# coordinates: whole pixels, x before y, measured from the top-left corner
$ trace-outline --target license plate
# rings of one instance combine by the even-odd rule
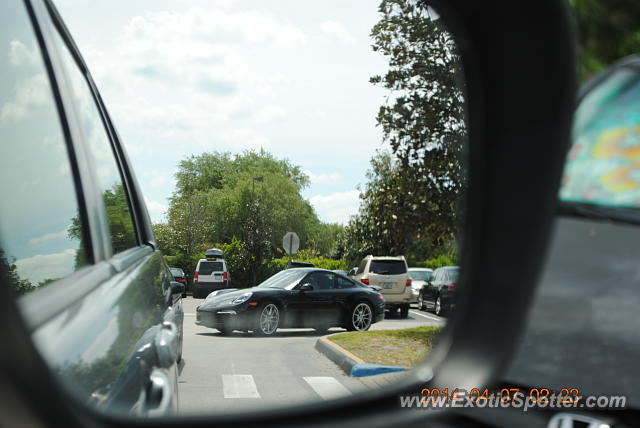
[[[392,289],[394,284],[392,283],[384,283],[382,284],[383,288],[384,289]]]

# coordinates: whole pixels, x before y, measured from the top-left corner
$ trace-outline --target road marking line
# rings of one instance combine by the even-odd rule
[[[410,312],[411,314],[421,316],[427,318],[431,320],[445,322],[445,320],[437,317],[419,313],[412,310]]]
[[[319,377],[302,377],[320,397],[325,400],[344,397],[349,395],[352,393],[338,381],[332,377],[321,376]]]
[[[252,375],[241,375],[233,374],[235,375],[224,374],[222,377],[224,398],[261,398],[257,390],[257,388]]]
[[[196,314],[194,313],[184,313],[184,316],[196,316]]]

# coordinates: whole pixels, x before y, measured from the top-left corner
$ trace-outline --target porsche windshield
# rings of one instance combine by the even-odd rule
[[[256,287],[263,288],[268,288],[291,289],[308,273],[306,270],[290,269],[289,270],[285,270],[278,273],[264,281]]]

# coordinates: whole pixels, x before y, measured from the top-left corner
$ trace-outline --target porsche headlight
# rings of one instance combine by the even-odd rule
[[[230,303],[237,304],[238,304],[246,302],[252,296],[252,292],[247,292],[238,297],[231,301],[233,302]]]

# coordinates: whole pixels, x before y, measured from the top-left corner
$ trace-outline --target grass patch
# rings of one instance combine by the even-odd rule
[[[339,345],[368,363],[409,367],[414,366],[420,362],[430,353],[433,341],[443,327],[418,327],[409,329],[395,330],[384,330],[341,333],[330,336],[328,339]]]

